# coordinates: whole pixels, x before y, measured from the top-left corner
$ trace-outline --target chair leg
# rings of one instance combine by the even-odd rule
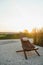
[[[19,50],[15,52],[24,52],[25,58],[26,60],[27,58],[27,56],[25,51],[23,50]]]
[[[19,51],[15,51],[18,52],[23,52],[23,50],[17,50]]]
[[[35,51],[38,55],[39,57],[40,55],[36,49]]]
[[[27,59],[27,56],[25,51],[24,50],[25,59]]]

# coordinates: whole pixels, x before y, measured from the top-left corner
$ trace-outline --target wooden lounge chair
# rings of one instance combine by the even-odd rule
[[[38,48],[34,48],[36,47],[28,40],[25,40],[21,39],[22,46],[23,50],[15,51],[18,52],[24,52],[25,58],[26,60],[27,58],[26,51],[30,51],[34,50],[38,55],[39,57],[40,55],[37,50],[38,50]]]

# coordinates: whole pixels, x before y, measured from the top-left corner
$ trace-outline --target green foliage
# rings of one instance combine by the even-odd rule
[[[18,39],[19,38],[19,34],[0,34],[0,39]]]
[[[23,35],[24,36],[25,36],[29,38],[33,38],[34,40],[34,44],[38,45],[43,46],[43,28],[39,30],[33,29],[34,30],[30,33],[26,30],[23,32],[10,34],[0,34],[0,39],[18,39],[21,38],[19,37]]]
[[[0,39],[4,39],[6,36],[6,34],[0,34]]]
[[[37,34],[37,43],[38,45],[43,46],[43,30],[41,29]]]
[[[34,44],[38,45],[43,46],[43,28],[37,31],[35,29],[34,32],[31,34],[33,34]]]

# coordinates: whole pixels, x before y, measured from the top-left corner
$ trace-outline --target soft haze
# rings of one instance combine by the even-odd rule
[[[32,29],[33,28],[39,28],[43,27],[43,0],[0,0],[0,31],[4,32],[8,31],[7,32],[22,31],[25,29],[29,30],[30,32]]]

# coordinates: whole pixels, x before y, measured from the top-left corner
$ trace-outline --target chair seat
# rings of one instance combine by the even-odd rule
[[[22,43],[22,47],[25,49],[29,50],[30,49],[34,49],[36,47],[34,45],[29,42],[29,40],[25,41],[21,41]]]

